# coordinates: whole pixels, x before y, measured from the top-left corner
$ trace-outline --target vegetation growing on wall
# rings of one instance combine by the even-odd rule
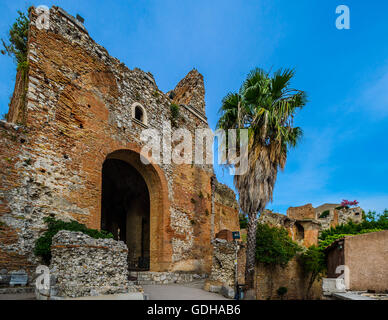
[[[285,287],[279,287],[277,290],[277,294],[281,299],[282,301],[285,295],[288,291],[289,290]]]
[[[329,217],[330,212],[331,211],[327,210],[323,212],[322,212],[319,217],[321,219],[323,219],[327,217],[328,215]]]
[[[170,107],[171,116],[170,119],[172,123],[172,125],[176,127],[177,126],[177,122],[180,116],[180,109],[179,105],[175,104],[171,104]]]
[[[382,214],[378,214],[375,212],[370,211],[366,214],[363,222],[357,224],[351,221],[346,224],[339,225],[331,228],[322,232],[319,239],[319,246],[325,248],[337,239],[347,235],[354,235],[372,232],[384,230],[388,230],[388,210],[385,210]]]
[[[18,16],[15,22],[12,26],[9,31],[9,35],[7,41],[1,40],[4,49],[0,51],[3,54],[7,54],[13,58],[17,65],[17,69],[20,74],[22,86],[22,92],[20,93],[21,109],[24,119],[24,114],[27,89],[27,80],[29,65],[27,59],[28,36],[29,24],[29,19],[27,15],[20,11],[18,11]],[[4,120],[8,120],[8,114],[3,116]]]
[[[308,287],[306,291],[306,299],[308,299],[311,287],[315,281],[320,279],[324,274],[326,270],[326,262],[325,255],[321,247],[313,246],[309,247],[306,251],[301,254],[300,259],[302,266],[305,272],[311,276],[308,283]]]
[[[26,70],[27,66],[27,46],[28,38],[29,18],[22,12],[18,10],[18,17],[15,22],[12,26],[9,31],[8,44],[3,39],[1,40],[4,48],[5,49],[1,51],[3,54],[7,53],[14,58],[18,66],[18,70]]]
[[[288,231],[284,228],[272,227],[267,224],[258,223],[256,233],[256,261],[262,263],[267,267],[271,269],[277,266],[285,267],[288,263],[302,248],[290,238]],[[273,277],[273,272],[270,272],[269,283],[269,296],[271,296],[274,288]],[[282,289],[283,294],[284,289]]]
[[[275,265],[286,266],[289,261],[301,250],[300,246],[292,240],[288,234],[287,230],[283,228],[272,227],[266,224],[258,223],[257,227],[256,238],[256,261],[269,265]]]
[[[47,223],[48,227],[47,231],[36,241],[35,246],[34,252],[36,256],[41,256],[45,263],[49,264],[51,259],[51,251],[52,239],[60,230],[64,230],[80,232],[86,234],[91,237],[96,239],[109,238],[113,238],[112,234],[102,230],[102,231],[87,228],[84,224],[81,224],[76,221],[66,222],[49,217],[44,220]]]

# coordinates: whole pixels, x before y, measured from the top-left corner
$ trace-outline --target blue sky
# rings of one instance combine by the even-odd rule
[[[307,91],[310,103],[297,115],[297,124],[304,129],[304,137],[298,147],[290,151],[285,171],[279,174],[274,194],[274,201],[268,205],[269,209],[284,213],[288,207],[312,203],[315,207],[326,202],[339,202],[343,199],[358,200],[363,208],[380,211],[388,207],[387,159],[388,155],[388,44],[388,26],[387,22],[388,2],[379,0],[361,1],[306,0],[202,1],[154,1],[86,1],[48,1],[44,0],[34,1],[13,0],[0,2],[0,37],[5,38],[18,9],[26,10],[30,5],[59,5],[73,15],[79,14],[85,18],[85,25],[93,39],[108,49],[109,53],[122,61],[130,68],[138,67],[153,74],[160,89],[166,92],[172,89],[194,66],[205,76],[207,110],[210,127],[215,129],[221,100],[227,92],[237,90],[249,71],[256,66],[269,70],[284,67],[296,68],[296,76],[292,87]],[[13,91],[15,67],[10,57],[0,56],[0,113],[6,113],[9,97]],[[336,7],[342,3],[350,7],[351,30],[339,30],[335,28]],[[232,187],[232,178],[227,171],[217,167],[216,172],[219,180]]]

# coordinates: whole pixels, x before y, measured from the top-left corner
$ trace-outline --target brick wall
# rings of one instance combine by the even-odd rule
[[[177,126],[189,130],[193,135],[196,128],[208,129],[208,125],[204,111],[204,88],[202,75],[194,69],[176,87],[177,93],[167,95],[159,90],[152,75],[136,68],[131,70],[118,60],[110,56],[106,50],[94,42],[82,25],[58,7],[51,7],[50,12],[50,30],[38,30],[35,24],[37,16],[32,9],[28,48],[29,69],[25,105],[22,109],[16,102],[11,106],[12,121],[23,118],[23,127],[16,130],[13,126],[2,124],[0,159],[2,172],[0,221],[17,234],[14,244],[9,243],[6,236],[1,238],[0,249],[8,253],[17,251],[32,263],[39,263],[32,253],[36,238],[45,230],[44,218],[51,215],[63,220],[74,219],[92,228],[101,228],[101,205],[102,165],[107,158],[119,159],[127,162],[137,169],[146,181],[150,195],[151,253],[151,271],[211,271],[211,239],[219,228],[238,229],[237,206],[229,206],[230,201],[214,195],[212,189],[213,165],[197,165],[155,164],[146,166],[140,162],[139,153],[144,143],[140,138],[140,133],[146,128],[162,130],[164,121],[169,121],[171,117],[170,106],[173,101],[181,104]],[[132,118],[134,103],[140,103],[146,113],[147,125]],[[20,90],[14,92],[14,101],[18,101]]]
[[[315,219],[315,210],[312,205],[313,204],[305,204],[307,205],[296,207],[290,207],[287,211],[287,216],[290,218],[298,220],[309,219]]]
[[[283,298],[287,300],[301,300],[305,299],[308,285],[309,277],[304,272],[299,262],[297,257],[296,257],[290,261],[285,268],[278,266],[274,267],[261,264],[257,264],[256,269],[256,298],[259,300],[273,300],[280,299],[276,292],[278,288],[285,287],[288,289],[287,293]],[[322,291],[321,290],[322,286],[320,281],[316,281],[311,288],[309,297],[307,298],[313,300],[321,298]]]

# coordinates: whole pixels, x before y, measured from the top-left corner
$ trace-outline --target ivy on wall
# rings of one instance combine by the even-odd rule
[[[36,241],[34,251],[35,255],[42,257],[43,261],[47,264],[49,264],[51,259],[51,252],[52,238],[61,230],[73,231],[77,232],[81,232],[91,237],[96,239],[109,238],[113,238],[113,235],[110,233],[102,230],[102,231],[87,228],[84,224],[81,224],[76,221],[66,222],[49,217],[44,220],[47,223],[48,227],[47,231]]]
[[[263,263],[267,265],[275,265],[286,266],[291,259],[300,251],[302,250],[300,246],[295,242],[291,239],[286,229],[282,228],[272,227],[267,224],[263,224],[259,223],[257,227],[256,240],[256,261]]]

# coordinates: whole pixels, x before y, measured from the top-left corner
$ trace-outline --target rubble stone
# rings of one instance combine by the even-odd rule
[[[132,292],[137,291],[135,287],[130,285],[128,279],[128,268],[127,261],[128,249],[124,242],[111,239],[94,239],[83,233],[67,231],[61,230],[53,237],[52,248],[52,258],[50,266],[51,274],[55,276],[56,280],[55,288],[57,296],[66,297],[77,297]]]

